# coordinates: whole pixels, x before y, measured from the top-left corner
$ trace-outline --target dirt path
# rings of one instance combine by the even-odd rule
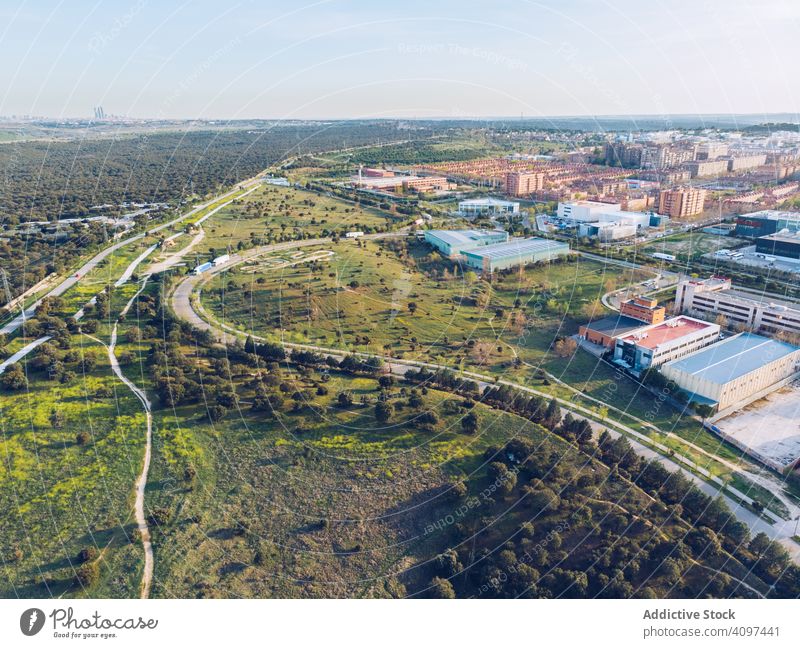
[[[149,598],[154,570],[154,558],[151,537],[144,510],[144,501],[152,450],[152,419],[151,404],[145,392],[137,386],[124,375],[115,354],[115,348],[117,341],[117,320],[114,324],[109,345],[105,345],[101,340],[93,336],[86,334],[89,338],[106,346],[110,364],[114,373],[133,393],[139,400],[144,408],[146,419],[146,441],[142,469],[135,483],[135,500],[134,513],[145,556],[145,561],[140,590],[140,598],[144,599]],[[121,312],[120,317],[124,316],[140,293],[144,290],[148,277],[145,277],[140,288]]]

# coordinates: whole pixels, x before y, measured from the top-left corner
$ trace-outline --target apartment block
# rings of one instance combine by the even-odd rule
[[[509,195],[516,196],[524,196],[543,189],[545,180],[545,173],[523,172],[515,172],[506,174],[506,191]]]
[[[708,160],[704,161],[694,161],[688,162],[684,165],[689,171],[692,177],[701,177],[722,175],[728,172],[728,160]]]
[[[766,164],[766,154],[757,154],[755,155],[734,156],[727,158],[728,166],[728,171],[733,172],[756,168]]]
[[[671,146],[656,145],[654,146],[646,146],[642,149],[641,162],[641,167],[647,169],[663,169],[678,166],[694,159],[694,149],[682,148]]]
[[[604,153],[605,163],[609,166],[616,166],[628,168],[637,168],[641,166],[643,146],[621,142],[610,142],[605,145]]]
[[[659,195],[659,200],[658,213],[668,215],[672,218],[678,219],[683,217],[687,217],[699,214],[703,211],[706,194],[706,190],[689,187],[680,187],[661,191]]]
[[[723,142],[708,142],[701,144],[697,147],[695,159],[698,160],[713,160],[719,157],[728,155],[729,145]]]

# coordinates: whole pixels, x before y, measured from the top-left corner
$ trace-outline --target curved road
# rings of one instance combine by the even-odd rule
[[[678,463],[685,460],[679,455],[668,457],[650,446],[660,446],[641,433],[615,421],[616,429],[598,423],[594,418],[596,414],[589,409],[558,397],[557,400],[562,409],[589,421],[595,429],[605,429],[617,437],[622,430],[639,453],[649,458],[655,458],[671,470],[679,470],[709,496],[723,498],[735,516],[756,533],[763,531],[770,537],[780,541],[796,562],[800,563],[800,545],[793,541],[795,520],[785,521],[771,514],[774,524],[768,522],[744,507],[741,503],[726,495],[724,490],[729,490],[742,501],[752,503],[752,498],[740,492],[696,466],[691,466],[715,483],[712,485]],[[192,298],[193,293],[214,276],[237,265],[250,258],[282,249],[320,244],[330,239],[317,239],[305,241],[296,241],[255,248],[242,255],[233,255],[227,263],[211,269],[204,274],[187,276],[175,289],[170,296],[170,304],[176,316],[202,330],[207,330],[224,343],[230,342],[245,334],[218,322],[197,305],[204,317],[197,313]],[[474,380],[482,387],[490,385],[501,384],[549,399],[552,395],[512,382],[472,372],[455,370],[451,367],[420,361],[395,359],[369,353],[357,352],[353,355],[382,358],[392,374],[402,375],[412,368],[447,369]],[[341,358],[350,351],[292,343],[284,343],[285,347],[311,350]],[[250,335],[256,340],[264,340],[256,335]],[[669,449],[663,446],[663,452],[668,453]]]
[[[21,327],[25,320],[31,317],[41,302],[46,297],[56,297],[62,295],[96,267],[102,261],[119,249],[143,238],[149,233],[150,234],[161,231],[181,222],[218,201],[230,196],[258,181],[255,177],[239,184],[232,190],[211,200],[199,205],[188,212],[170,221],[111,245],[98,253],[88,261],[82,265],[78,271],[66,278],[59,284],[24,310],[0,329],[1,334],[11,334]],[[214,213],[236,198],[232,198],[211,212]]]

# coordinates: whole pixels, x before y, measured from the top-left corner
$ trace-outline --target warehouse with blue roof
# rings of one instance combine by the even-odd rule
[[[743,404],[755,395],[768,391],[770,387],[794,375],[800,368],[800,348],[784,342],[749,333],[743,333],[726,339],[682,358],[664,364],[661,368],[661,373],[691,395],[693,401],[714,405],[721,411],[734,405]]]

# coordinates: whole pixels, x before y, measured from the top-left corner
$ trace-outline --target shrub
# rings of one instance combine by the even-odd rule
[[[78,568],[76,572],[76,579],[79,586],[84,587],[90,587],[98,581],[100,576],[100,569],[99,564],[95,561],[85,563]]]

